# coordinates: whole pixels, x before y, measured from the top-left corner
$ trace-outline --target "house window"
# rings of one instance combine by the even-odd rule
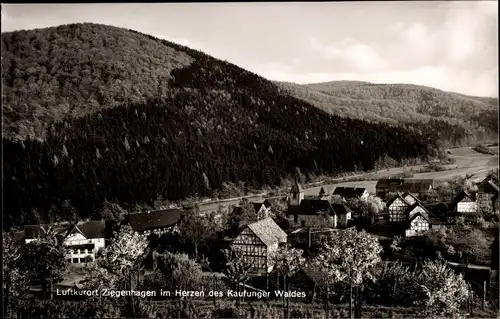
[[[79,258],[73,258],[73,263],[79,263]]]
[[[293,199],[297,199],[298,195],[299,194],[295,193],[293,195]]]
[[[305,227],[305,220],[301,220],[301,227]]]

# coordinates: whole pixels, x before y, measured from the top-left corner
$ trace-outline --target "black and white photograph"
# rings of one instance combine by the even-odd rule
[[[1,3],[2,180],[2,318],[496,318],[500,317],[499,260],[499,53],[498,1],[200,2],[118,3]]]

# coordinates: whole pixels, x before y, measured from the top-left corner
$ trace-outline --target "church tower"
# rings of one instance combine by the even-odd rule
[[[299,181],[295,181],[295,183],[292,187],[289,194],[288,198],[288,202],[289,206],[293,206],[298,207],[303,199],[304,199],[304,193],[302,188],[298,182]]]

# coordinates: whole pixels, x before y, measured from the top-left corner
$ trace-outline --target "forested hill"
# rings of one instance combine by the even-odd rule
[[[332,114],[374,122],[417,127],[424,123],[432,122],[439,123],[434,131],[437,133],[441,132],[440,138],[454,145],[475,143],[487,139],[498,140],[498,98],[476,97],[451,92],[447,92],[428,87],[408,84],[378,84],[355,81],[334,81],[329,82],[299,85],[294,83],[284,82],[277,82],[279,86],[287,92]],[[440,130],[446,128],[445,132]]]
[[[74,24],[51,28],[2,34],[2,53],[4,93],[4,197],[5,225],[60,219],[76,214],[81,218],[91,216],[105,200],[131,207],[138,203],[151,203],[159,197],[177,200],[193,195],[216,196],[224,182],[242,182],[249,187],[275,186],[298,169],[304,174],[330,174],[357,169],[372,169],[378,159],[388,156],[397,160],[435,156],[437,148],[434,136],[382,124],[370,124],[360,120],[343,118],[329,114],[280,90],[274,83],[227,62],[219,60],[197,51],[130,30],[95,24]]]

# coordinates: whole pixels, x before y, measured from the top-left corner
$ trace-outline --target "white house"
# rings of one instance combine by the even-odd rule
[[[410,206],[407,210],[408,225],[405,234],[408,237],[420,235],[428,230],[432,227],[432,224],[429,216],[429,212],[419,203],[417,202]]]
[[[25,243],[28,243],[37,240],[51,228],[63,237],[63,244],[66,248],[68,261],[72,263],[85,263],[89,259],[93,260],[97,251],[105,246],[105,221],[88,221],[86,222],[80,222],[76,224],[71,224],[67,223],[59,224],[27,225],[25,227],[24,233]]]
[[[454,208],[455,212],[464,214],[477,212],[478,206],[474,197],[474,196],[464,191],[462,191],[455,197],[454,202]]]

